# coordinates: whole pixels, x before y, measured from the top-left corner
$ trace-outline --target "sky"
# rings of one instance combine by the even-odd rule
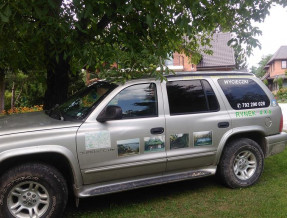
[[[262,31],[262,35],[256,38],[260,41],[262,47],[261,50],[258,48],[253,49],[253,55],[247,58],[248,66],[250,68],[254,66],[258,67],[258,64],[263,56],[270,54],[274,54],[278,50],[281,45],[287,45],[287,28],[286,24],[287,18],[287,7],[283,8],[283,7],[277,5],[272,7],[270,11],[270,15],[266,17],[263,23],[254,23],[254,25],[260,27],[258,28]]]

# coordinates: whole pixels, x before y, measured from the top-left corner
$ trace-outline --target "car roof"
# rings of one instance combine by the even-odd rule
[[[176,72],[175,74],[165,75],[166,78],[178,77],[187,76],[224,76],[255,76],[254,74],[246,72],[234,71],[196,71],[192,72]]]
[[[246,77],[251,77],[249,76],[255,77],[255,75],[251,73],[238,71],[195,71],[191,72],[175,72],[174,74],[164,75],[162,76],[164,77],[168,79],[168,80],[174,78],[181,78],[181,77],[185,79],[192,78],[198,78],[211,77],[230,78],[243,76]],[[151,81],[156,79],[156,78],[146,76],[148,77],[145,77],[134,79],[129,80],[124,83],[125,84],[132,83],[136,81],[144,81],[149,80]],[[119,85],[124,84],[120,82],[114,82],[103,79],[102,80],[98,80],[98,81],[90,85],[90,86],[93,85],[98,82],[111,82],[116,84]]]

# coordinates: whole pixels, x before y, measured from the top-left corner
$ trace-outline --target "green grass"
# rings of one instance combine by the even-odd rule
[[[108,217],[146,217],[242,217],[287,217],[287,149],[282,153],[265,159],[265,169],[258,183],[251,187],[243,189],[230,189],[225,187],[214,177],[207,177],[202,179],[192,180],[130,191],[80,200],[80,204],[77,210],[71,202],[67,207],[65,217],[68,218],[78,217],[85,218]]]

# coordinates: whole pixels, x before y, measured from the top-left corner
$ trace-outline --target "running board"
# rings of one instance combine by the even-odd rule
[[[121,182],[113,184],[105,185],[92,185],[84,186],[80,189],[76,191],[78,193],[78,197],[81,198],[101,195],[129,190],[145,187],[174,182],[186,180],[190,179],[194,179],[209,176],[214,175],[216,171],[216,166],[212,166],[204,169],[195,170],[182,173],[178,173],[165,175],[161,176],[153,177],[142,179],[134,180],[127,182]]]

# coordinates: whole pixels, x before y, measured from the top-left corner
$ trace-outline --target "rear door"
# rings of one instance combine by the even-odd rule
[[[166,135],[167,157],[167,172],[192,169],[205,166],[214,165],[217,147],[222,137],[230,128],[230,118],[221,99],[217,99],[218,94],[215,88],[212,80],[207,78],[208,79],[176,79],[168,81],[162,85],[163,92],[165,95],[164,99],[165,103],[166,123]]]
[[[145,177],[151,175],[162,175],[166,167],[165,136],[164,138],[165,124],[163,109],[162,95],[160,82],[147,82],[131,83],[115,90],[96,110],[98,110],[79,128],[77,139],[79,159],[85,184],[100,183],[114,181],[125,181],[137,178]],[[120,120],[112,120],[101,123],[96,120],[97,115],[108,105],[116,105],[121,107],[123,112],[123,118]]]

